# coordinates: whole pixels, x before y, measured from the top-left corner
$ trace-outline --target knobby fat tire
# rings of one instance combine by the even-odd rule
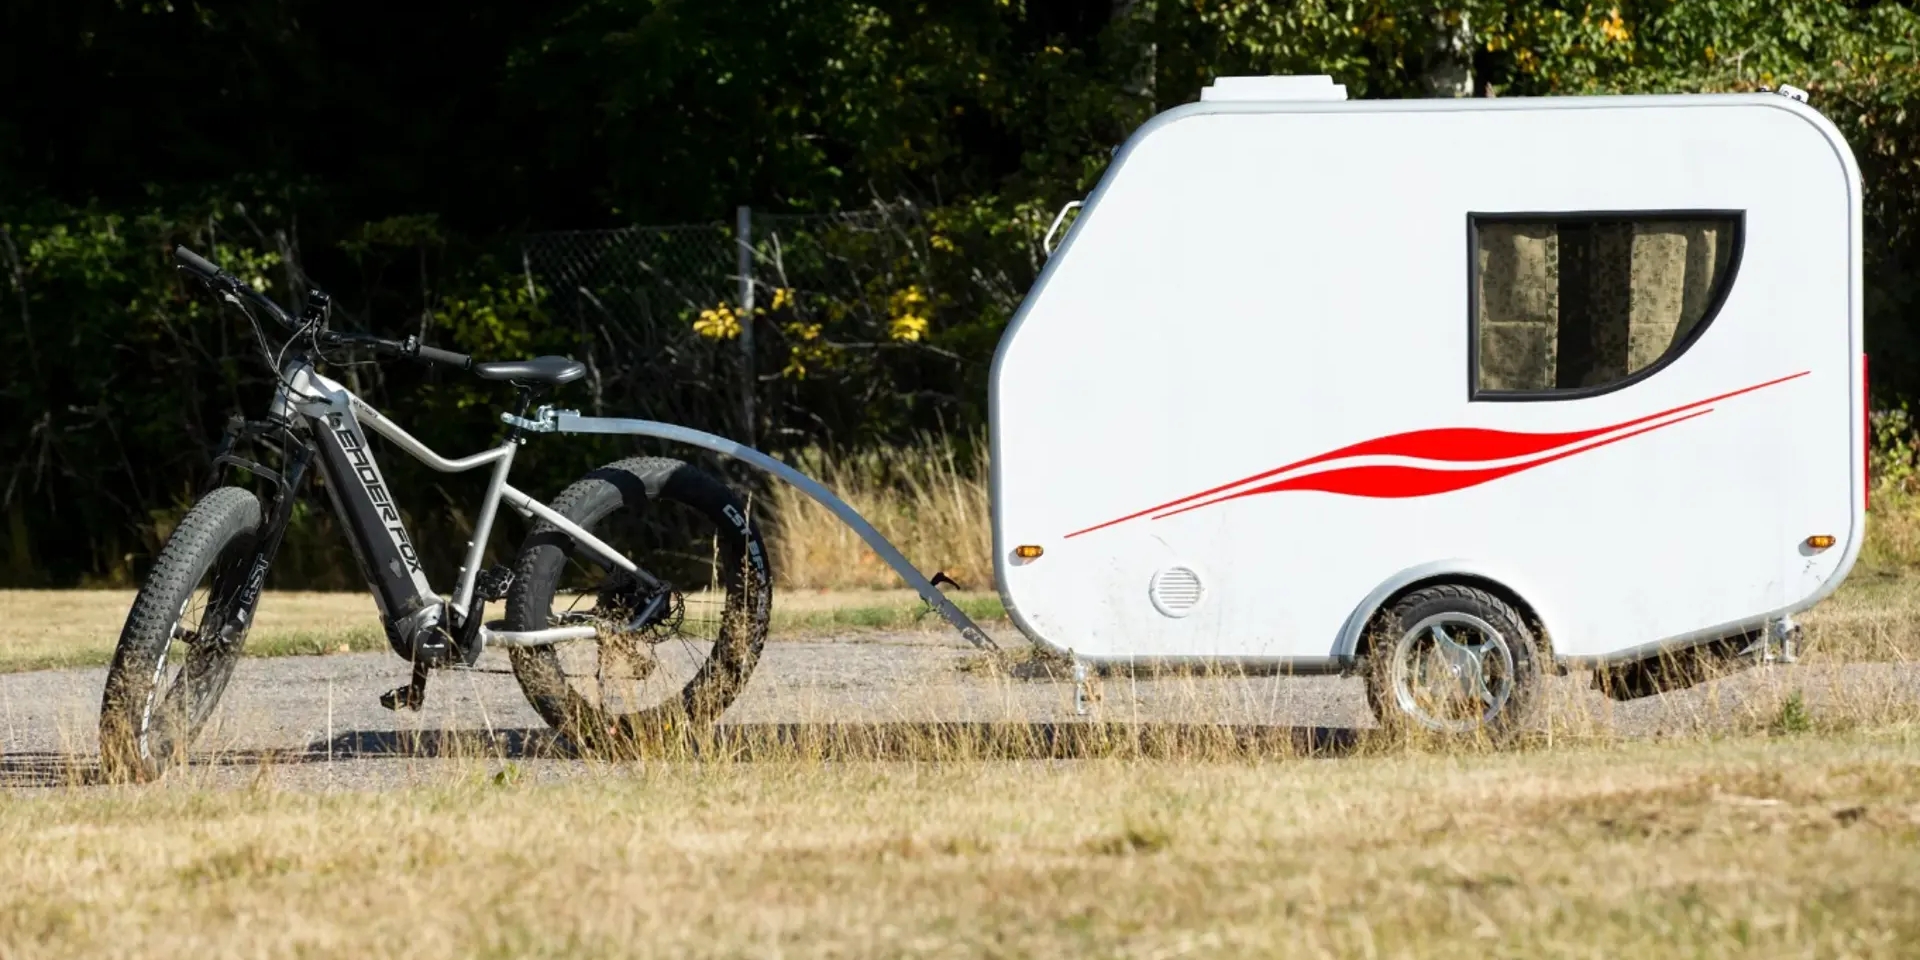
[[[555,647],[509,648],[514,673],[534,709],[545,721],[584,749],[638,742],[695,731],[714,722],[737,697],[756,664],[764,644],[770,618],[772,573],[759,529],[732,490],[715,477],[681,461],[663,458],[633,458],[600,467],[566,489],[550,504],[556,512],[591,532],[617,510],[644,511],[655,502],[675,502],[696,510],[712,523],[718,535],[725,598],[720,631],[706,662],[679,694],[651,707],[625,713],[600,709],[574,690],[565,676]],[[573,548],[571,538],[543,521],[530,530],[517,559],[507,599],[506,621],[512,631],[531,631],[549,627],[555,591]],[[645,569],[647,557],[633,557]]]

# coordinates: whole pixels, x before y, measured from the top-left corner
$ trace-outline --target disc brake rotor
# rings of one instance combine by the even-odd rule
[[[685,620],[685,598],[683,593],[664,583],[652,591],[631,580],[609,584],[600,590],[594,607],[590,610],[570,613],[559,619],[564,623],[593,626],[596,631],[595,644],[599,653],[591,673],[602,685],[615,680],[645,680],[661,666],[652,649],[679,636]],[[568,672],[575,677],[583,674]]]

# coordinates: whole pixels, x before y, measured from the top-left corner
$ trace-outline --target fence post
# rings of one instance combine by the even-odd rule
[[[756,376],[752,318],[754,306],[753,259],[751,208],[742,204],[736,212],[737,263],[738,267],[738,302],[743,379],[742,386],[743,442],[750,446],[755,442],[755,410]]]

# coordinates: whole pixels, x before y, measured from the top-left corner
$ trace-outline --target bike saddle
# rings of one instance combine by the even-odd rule
[[[543,356],[525,360],[474,363],[471,370],[483,379],[555,386],[571,382],[584,376],[587,370],[583,363],[559,356]]]

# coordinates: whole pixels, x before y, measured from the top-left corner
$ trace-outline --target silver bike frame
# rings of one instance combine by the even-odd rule
[[[446,606],[464,618],[472,613],[473,593],[495,517],[502,501],[526,517],[546,521],[602,562],[630,573],[649,587],[658,587],[659,581],[591,533],[506,481],[521,438],[456,460],[441,456],[341,384],[320,374],[303,358],[288,363],[274,406],[275,414],[289,421],[304,420],[310,429],[357,432],[362,424],[437,472],[456,473],[492,464],[492,470],[453,596]],[[849,526],[935,610],[977,648],[998,651],[992,639],[849,505],[811,478],[766,454],[718,436],[670,424],[636,419],[584,417],[577,412],[542,406],[531,419],[502,413],[502,421],[530,433],[610,434],[651,437],[687,444],[744,462],[798,488]],[[594,627],[558,627],[522,632],[496,630],[484,625],[479,629],[483,644],[541,646],[596,637]],[[370,450],[353,450],[360,478],[370,486],[383,483]],[[411,557],[412,547],[397,522],[388,528],[398,552]],[[416,565],[412,575],[421,595],[435,595]],[[383,616],[396,616],[381,600]],[[342,515],[343,522],[354,523],[354,517]]]
[[[540,501],[506,482],[518,444],[515,440],[457,460],[441,456],[340,383],[317,373],[309,363],[298,359],[287,366],[283,385],[275,401],[275,414],[292,421],[303,419],[311,430],[350,431],[362,426],[380,435],[411,456],[438,472],[457,473],[492,465],[492,470],[448,609],[463,617],[479,614],[473,608],[473,594],[495,518],[502,501],[526,517],[543,520],[557,528],[595,559],[632,575],[651,588],[660,582],[600,539]],[[523,632],[497,630],[485,625],[480,628],[481,643],[508,646],[535,646],[594,638],[596,629],[586,626],[555,627]],[[354,450],[361,480],[371,486],[384,484],[371,451]],[[410,556],[413,548],[396,522],[388,531],[400,552]],[[422,594],[437,596],[417,569],[412,574]],[[377,588],[374,593],[385,617],[395,617]],[[346,524],[356,522],[336,496],[336,506]]]

